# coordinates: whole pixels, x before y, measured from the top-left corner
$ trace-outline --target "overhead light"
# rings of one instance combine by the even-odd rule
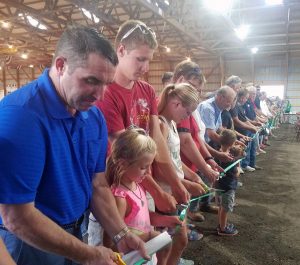
[[[9,44],[8,43],[8,48],[11,49],[13,49],[13,45]]]
[[[251,48],[251,50],[252,54],[256,54],[259,49],[256,47],[255,47]]]
[[[29,67],[32,68],[35,66],[32,64],[30,64]]]
[[[169,4],[170,6],[169,1],[165,0],[164,3],[169,6]]]
[[[2,27],[5,28],[9,28],[10,27],[10,23],[8,22],[2,21]]]
[[[99,23],[100,21],[100,20],[97,16],[93,14],[89,11],[83,8],[80,8],[85,16],[89,18],[89,19],[94,21],[95,23]]]
[[[282,5],[283,4],[283,0],[265,0],[266,5]]]
[[[2,67],[0,65],[0,70],[2,70]]]
[[[171,49],[170,48],[166,46],[165,48],[167,53],[171,52]]]
[[[191,57],[187,56],[189,57],[186,57],[187,62],[188,61],[191,61]]]
[[[26,17],[29,23],[33,26],[43,30],[47,30],[47,27],[39,22],[38,20],[29,15],[26,16]]]
[[[214,12],[226,15],[227,14],[231,11],[233,4],[233,0],[204,0],[203,3],[205,7],[213,12]]]
[[[238,27],[240,28],[237,28],[236,27],[235,32],[237,36],[240,40],[244,40],[247,36],[248,35],[250,26],[249,25],[245,25],[243,24]]]
[[[21,58],[24,59],[28,59],[28,54],[24,52],[24,53],[21,54]]]

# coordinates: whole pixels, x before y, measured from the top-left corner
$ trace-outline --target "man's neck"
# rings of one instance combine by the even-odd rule
[[[119,69],[118,71],[118,66],[116,72],[114,79],[114,82],[123,87],[127,89],[132,89],[134,84],[134,81],[133,80],[129,80]]]

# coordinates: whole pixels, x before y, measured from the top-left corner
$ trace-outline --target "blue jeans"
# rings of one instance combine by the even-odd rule
[[[55,254],[42,251],[29,245],[15,236],[15,235],[8,231],[0,228],[0,236],[4,242],[8,250],[15,262],[19,265],[79,265],[79,264],[64,257]],[[66,229],[65,231],[73,235],[82,241],[82,238],[80,228],[79,226],[77,229]]]
[[[244,158],[241,162],[241,167],[244,168],[248,166],[253,167],[255,167],[256,163],[256,139],[253,139],[253,140],[249,142],[246,151],[246,158]],[[253,133],[249,132],[248,131],[247,136],[252,138],[254,135]]]

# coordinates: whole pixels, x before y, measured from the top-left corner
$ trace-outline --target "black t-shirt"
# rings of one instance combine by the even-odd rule
[[[247,120],[247,119],[244,107],[240,105],[237,104],[236,107],[238,114],[238,119],[243,122],[246,122]],[[236,127],[236,130],[240,133],[244,135],[248,135],[247,134],[248,131],[246,129],[238,127]]]
[[[229,129],[233,129],[233,123],[231,115],[229,111],[225,109],[226,110],[223,110],[221,115],[222,121],[222,126],[225,128]]]
[[[253,103],[248,99],[246,103],[245,103],[243,107],[244,107],[246,115],[246,117],[250,119],[250,120],[254,120],[256,119],[256,115]]]
[[[232,118],[234,118],[238,116],[238,104],[237,104],[233,107],[235,108],[230,109],[230,111],[229,111],[231,115]]]
[[[220,177],[217,184],[217,188],[224,190],[225,192],[229,190],[236,190],[237,186],[237,179],[238,169],[236,164],[234,167],[227,171],[225,176],[221,178]],[[233,161],[225,163],[219,162],[217,163],[224,169],[233,163],[235,161]]]

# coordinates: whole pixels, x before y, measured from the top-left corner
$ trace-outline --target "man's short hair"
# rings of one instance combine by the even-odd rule
[[[246,88],[242,88],[238,91],[237,96],[237,98],[241,98],[246,96],[250,93],[249,92]]]
[[[120,44],[124,45],[126,49],[131,50],[141,45],[148,45],[150,49],[155,49],[159,46],[158,45],[154,31],[141,21],[137,20],[128,20],[120,26],[117,35],[115,39],[115,47],[117,48]]]
[[[70,68],[70,72],[73,72],[78,66],[83,66],[91,53],[95,53],[102,56],[109,61],[112,65],[116,66],[118,63],[118,58],[114,49],[109,40],[95,29],[89,27],[78,25],[73,25],[67,27],[61,36],[57,44],[55,54],[53,58],[52,65],[58,56],[64,57],[67,61]]]
[[[207,83],[205,77],[202,72],[198,64],[192,61],[186,60],[185,60],[177,64],[177,65],[174,71],[174,74],[173,79],[175,83],[182,75],[186,80],[190,80],[191,78],[195,78],[199,80],[201,84]]]
[[[162,79],[161,79],[163,84],[164,84],[170,81],[173,77],[173,72],[166,72],[162,75]]]
[[[230,76],[225,82],[225,85],[232,87],[237,84],[242,83],[242,79],[240,77],[234,75]]]

